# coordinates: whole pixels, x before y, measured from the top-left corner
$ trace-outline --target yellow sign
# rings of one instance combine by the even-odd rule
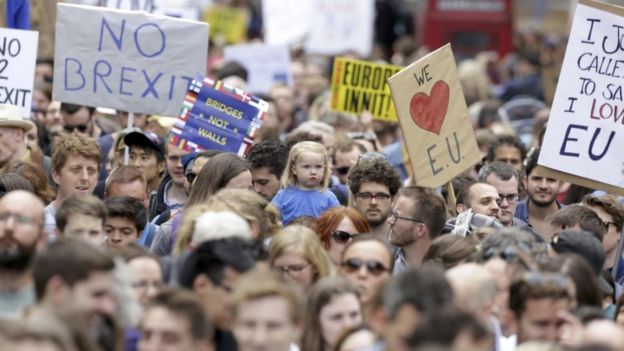
[[[245,9],[219,5],[215,5],[208,8],[203,19],[210,25],[210,39],[214,41],[218,41],[218,37],[224,39],[227,44],[234,44],[243,42],[246,38],[246,31],[249,18],[248,13]]]
[[[388,78],[401,70],[402,67],[383,64],[376,64],[364,61],[349,59],[337,56],[334,65],[331,83],[331,91],[330,106],[332,110],[359,115],[362,111],[366,110],[372,114],[374,119],[397,122],[397,115],[393,104],[390,90],[387,83]]]
[[[478,162],[481,157],[469,118],[465,100],[457,74],[457,70],[450,43],[431,53],[402,70],[388,80],[411,162],[414,178],[414,183],[421,186],[436,187],[443,185]]]

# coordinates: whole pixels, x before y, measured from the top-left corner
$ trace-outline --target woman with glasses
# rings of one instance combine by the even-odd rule
[[[330,259],[313,230],[300,225],[290,225],[277,233],[271,241],[269,248],[269,263],[272,268],[283,273],[285,277],[301,287],[306,292],[316,281],[332,274],[332,265]]]
[[[354,237],[360,234],[369,232],[370,228],[368,223],[364,217],[358,212],[352,208],[341,206],[325,211],[319,218],[316,224],[316,233],[323,246],[328,253],[333,264],[337,266],[340,264],[340,259],[347,243]]]
[[[359,298],[359,291],[357,287],[343,278],[335,277],[328,277],[317,282],[312,288],[308,297],[304,317],[304,330],[301,345],[301,351],[328,351],[333,350],[336,342],[341,334],[346,330],[362,324],[363,320],[362,307]]]

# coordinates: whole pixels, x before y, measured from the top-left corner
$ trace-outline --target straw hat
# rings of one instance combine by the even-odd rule
[[[33,123],[21,117],[21,109],[15,105],[5,104],[0,104],[0,127],[15,127],[20,128],[27,132],[28,131],[33,128]]]

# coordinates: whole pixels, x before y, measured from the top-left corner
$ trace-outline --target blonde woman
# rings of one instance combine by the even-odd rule
[[[282,272],[284,276],[292,281],[306,291],[319,279],[329,276],[333,273],[331,260],[319,240],[314,231],[307,227],[299,225],[291,225],[279,231],[272,239],[269,248],[269,263],[273,268]]]
[[[336,197],[328,188],[330,176],[329,161],[327,153],[323,145],[317,142],[306,141],[295,144],[291,149],[285,169],[281,179],[281,188],[271,202],[280,210],[284,225],[297,218],[303,216],[319,217],[326,210],[340,205]]]

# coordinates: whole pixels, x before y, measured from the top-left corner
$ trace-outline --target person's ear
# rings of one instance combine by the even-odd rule
[[[54,169],[51,170],[51,175],[54,182],[58,185],[60,184],[60,175],[58,171]]]
[[[469,208],[464,204],[457,204],[456,206],[456,210],[458,214],[462,213],[468,210]]]
[[[67,299],[69,294],[69,290],[67,285],[60,276],[56,275],[50,278],[47,283],[45,289],[44,296],[49,302],[55,306],[62,306]]]
[[[200,296],[204,296],[210,292],[214,287],[214,286],[208,277],[204,274],[199,274],[194,280],[192,286],[193,290],[196,294]]]
[[[158,172],[159,173],[157,174],[162,175],[165,169],[165,162],[164,160],[160,162],[158,162],[158,168],[157,166]]]

